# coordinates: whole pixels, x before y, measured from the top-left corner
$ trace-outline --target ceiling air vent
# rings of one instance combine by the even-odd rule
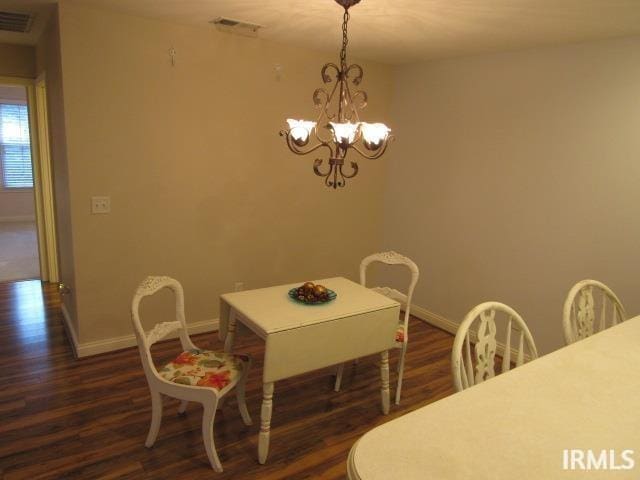
[[[34,16],[26,13],[21,13],[0,11],[0,31],[5,31],[27,33],[30,31],[33,21]]]
[[[252,37],[257,37],[258,30],[265,27],[261,25],[242,21],[224,17],[218,17],[209,22],[218,28],[218,30]]]

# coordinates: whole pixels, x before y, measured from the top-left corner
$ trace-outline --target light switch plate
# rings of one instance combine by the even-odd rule
[[[92,196],[91,199],[91,214],[106,214],[110,213],[110,196]]]

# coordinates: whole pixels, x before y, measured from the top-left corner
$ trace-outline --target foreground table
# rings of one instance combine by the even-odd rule
[[[230,293],[221,296],[219,337],[225,341],[225,351],[232,352],[236,331],[236,322],[241,323],[265,341],[265,352],[263,372],[263,398],[258,453],[260,463],[265,463],[268,454],[270,426],[275,381],[376,353],[381,353],[381,392],[383,413],[389,413],[389,375],[388,350],[394,347],[399,314],[399,304],[395,301],[342,277],[335,277],[316,281],[337,293],[337,298],[331,302],[319,305],[305,305],[288,298],[288,291],[301,283]]]
[[[640,395],[640,318],[635,318],[517,368],[507,373],[391,421],[368,432],[352,448],[348,461],[348,472],[350,480],[425,479],[524,479],[627,478],[640,478],[640,415],[637,408]]]

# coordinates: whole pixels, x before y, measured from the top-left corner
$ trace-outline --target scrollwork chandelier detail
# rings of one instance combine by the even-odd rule
[[[322,67],[321,72],[322,81],[326,85],[333,83],[332,87],[316,89],[313,95],[314,106],[321,111],[316,121],[287,119],[288,128],[279,132],[285,139],[290,150],[299,155],[305,155],[325,147],[329,151],[328,168],[323,168],[324,159],[319,158],[315,160],[313,168],[315,174],[324,178],[326,186],[334,188],[344,187],[346,180],[355,177],[358,172],[358,163],[351,159],[349,171],[345,169],[344,160],[350,148],[366,159],[376,159],[383,155],[389,143],[393,138],[388,127],[381,123],[361,123],[358,112],[367,106],[367,93],[362,90],[351,91],[351,85],[355,90],[360,84],[363,77],[363,68],[356,64],[347,65],[346,54],[348,41],[347,30],[350,8],[361,0],[334,0],[344,8],[343,27],[343,40],[340,55],[340,66],[329,62]]]

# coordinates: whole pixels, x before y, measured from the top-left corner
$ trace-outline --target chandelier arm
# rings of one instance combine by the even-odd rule
[[[332,167],[332,180],[329,180],[329,176],[325,181],[326,185],[335,189],[338,187],[343,187],[345,183],[340,170],[339,166],[334,164]],[[340,173],[340,179],[338,176]]]
[[[339,83],[340,89],[339,93],[338,106],[338,122],[341,123],[348,119],[347,113],[343,109],[344,106],[348,106],[348,103],[346,99],[348,90],[346,83],[342,78]]]
[[[316,120],[316,126],[314,129],[314,136],[320,143],[325,144],[330,151],[330,155],[332,158],[337,151],[337,147],[335,145],[333,133],[328,129],[328,123],[323,122],[323,115],[327,118],[327,122],[333,119],[329,117],[325,105],[325,109],[321,110]],[[326,138],[324,137],[323,133],[327,134]]]
[[[336,165],[332,164],[330,165],[330,169],[329,171],[325,177],[325,184],[327,187],[331,187],[336,188],[335,184],[336,170]],[[333,176],[334,180],[332,182],[331,178]]]
[[[333,120],[337,113],[340,118],[340,106],[339,107],[338,112],[332,114],[329,111],[329,107],[336,93],[337,88],[342,85],[341,81],[335,84],[332,89],[330,94],[329,94],[327,103],[323,106],[324,113],[328,120]],[[319,121],[321,117],[317,120]],[[339,117],[338,121],[340,121]]]
[[[335,146],[333,135],[328,128],[324,127],[321,130],[317,125],[315,132],[315,136],[318,141],[322,143],[327,145],[330,150],[332,156],[334,156],[334,144]],[[327,133],[328,137],[323,139],[323,135],[320,134],[320,132]]]
[[[365,90],[358,90],[352,95],[351,100],[355,110],[362,110],[367,107],[368,100],[368,96]]]
[[[326,173],[325,173],[320,170],[320,166],[322,165],[324,159],[318,158],[314,161],[313,169],[315,174],[322,177],[327,177],[331,172],[331,165],[329,165],[329,168]]]
[[[338,165],[336,169],[335,176],[334,189],[338,187],[344,187],[346,183],[345,177],[342,171],[342,165]]]
[[[327,105],[331,102],[331,96],[324,88],[320,87],[315,90],[313,94],[313,98],[314,106],[322,111],[326,109]]]
[[[345,82],[346,94],[346,100],[345,104],[348,105],[351,111],[351,115],[344,115],[349,121],[355,117],[356,123],[360,121],[359,117],[358,110],[366,107],[367,93],[361,90],[357,91],[353,96],[347,82]],[[364,97],[359,106],[355,99],[360,97]]]
[[[345,120],[349,121],[353,118],[354,108],[351,98],[351,95],[348,83],[343,77],[341,88],[340,106],[348,107],[348,110],[344,111],[342,116],[341,121]]]
[[[384,140],[380,147],[371,154],[367,154],[367,153],[363,151],[355,145],[351,144],[350,148],[352,148],[359,154],[365,158],[373,160],[378,158],[384,154],[387,148],[389,141],[394,138],[391,136]]]
[[[356,162],[352,161],[350,163],[352,170],[353,171],[349,174],[345,174],[343,170],[343,165],[340,166],[340,172],[344,178],[349,179],[350,179],[356,176],[358,172],[358,166]]]
[[[323,83],[327,84],[332,82],[332,80],[327,71],[331,68],[335,69],[335,75],[336,81],[338,81],[340,77],[340,68],[335,64],[330,62],[324,65],[321,70],[321,75],[323,82]]]
[[[286,138],[287,145],[292,152],[299,155],[305,155],[311,153],[316,150],[322,147],[327,147],[332,155],[333,151],[330,145],[324,142],[322,142],[308,149],[304,150],[299,148],[293,141],[289,131],[283,130],[280,131],[280,135]]]
[[[357,64],[353,64],[349,66],[348,67],[345,72],[345,78],[350,78],[350,73],[353,69],[357,70],[357,74],[356,75],[351,81],[356,86],[360,84],[363,78],[363,74],[364,74],[363,70],[361,66]]]

